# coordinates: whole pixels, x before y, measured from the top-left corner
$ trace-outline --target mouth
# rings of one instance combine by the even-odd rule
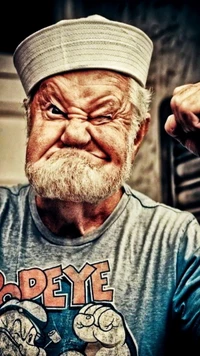
[[[85,151],[87,155],[88,153],[89,155],[94,157],[98,159],[99,160],[107,161],[108,162],[110,161],[109,157],[102,152],[96,152],[90,151],[92,152]]]
[[[66,148],[55,149],[51,151],[47,151],[49,152],[45,155],[43,157],[44,160],[48,160],[53,157],[56,159],[72,156],[74,157],[74,159],[82,157],[91,161],[97,162],[102,161],[110,162],[110,158],[103,152],[89,151],[82,149],[72,148],[68,148],[64,147]]]

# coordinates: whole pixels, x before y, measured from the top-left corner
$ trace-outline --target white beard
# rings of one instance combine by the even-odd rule
[[[127,151],[125,152],[124,163],[120,166],[116,166],[112,165],[112,169],[106,170],[106,163],[97,165],[92,163],[84,153],[82,150],[75,148],[63,148],[52,155],[49,159],[39,166],[37,162],[35,163],[27,162],[25,168],[26,176],[38,195],[44,198],[57,199],[65,201],[81,202],[85,202],[94,204],[108,197],[121,188],[123,184],[128,178],[131,172],[132,144],[128,143]],[[127,141],[131,137],[131,143],[134,137],[130,134]]]

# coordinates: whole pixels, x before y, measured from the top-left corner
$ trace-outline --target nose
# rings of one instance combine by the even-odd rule
[[[90,142],[91,138],[90,134],[88,130],[89,123],[87,120],[83,120],[76,118],[72,118],[68,120],[67,119],[65,124],[65,128],[62,134],[61,139],[64,145],[68,146],[79,147],[83,147],[87,145]]]

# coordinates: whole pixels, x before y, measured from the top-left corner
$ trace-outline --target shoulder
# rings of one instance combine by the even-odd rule
[[[183,222],[184,228],[188,224],[193,223],[199,225],[194,215],[187,211],[184,211],[160,202],[157,202],[144,194],[133,189],[129,186],[125,185],[126,194],[130,195],[132,204],[137,208],[141,216],[144,218],[144,214],[148,222],[148,216],[150,220],[151,218],[151,222],[157,223],[162,225],[162,227],[167,226],[173,226],[173,224],[181,226]]]
[[[30,187],[29,184],[17,184],[19,185],[9,186],[0,186],[0,196],[20,196],[21,194],[23,195],[25,191],[27,191],[29,188]]]
[[[196,253],[200,256],[200,225],[196,218],[192,213],[175,208],[155,201],[143,194],[128,187],[127,188],[130,196],[129,203],[129,212],[130,219],[134,221],[134,228],[137,227],[138,231],[142,231],[148,238],[150,242],[151,238],[154,242],[158,241],[159,250],[161,245],[166,246],[166,250],[171,249],[175,252],[176,251],[179,256],[185,256],[185,252],[192,257]]]
[[[28,195],[29,187],[29,185],[28,184],[24,185],[20,184],[18,185],[9,187],[5,186],[0,186],[0,209],[4,206],[9,204],[14,204],[21,201],[22,202],[24,198]]]

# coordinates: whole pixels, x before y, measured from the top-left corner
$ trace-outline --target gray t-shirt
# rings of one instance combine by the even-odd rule
[[[48,230],[39,217],[35,203],[35,195],[30,185],[0,189],[0,229],[1,233],[0,250],[0,349],[5,356],[8,349],[14,350],[13,355],[33,355],[70,356],[77,355],[98,356],[147,356],[182,355],[187,343],[191,347],[188,355],[193,356],[192,346],[199,354],[200,323],[200,227],[193,215],[156,202],[125,185],[123,196],[114,211],[100,227],[88,235],[72,239],[56,236]],[[172,350],[180,340],[179,352]]]

